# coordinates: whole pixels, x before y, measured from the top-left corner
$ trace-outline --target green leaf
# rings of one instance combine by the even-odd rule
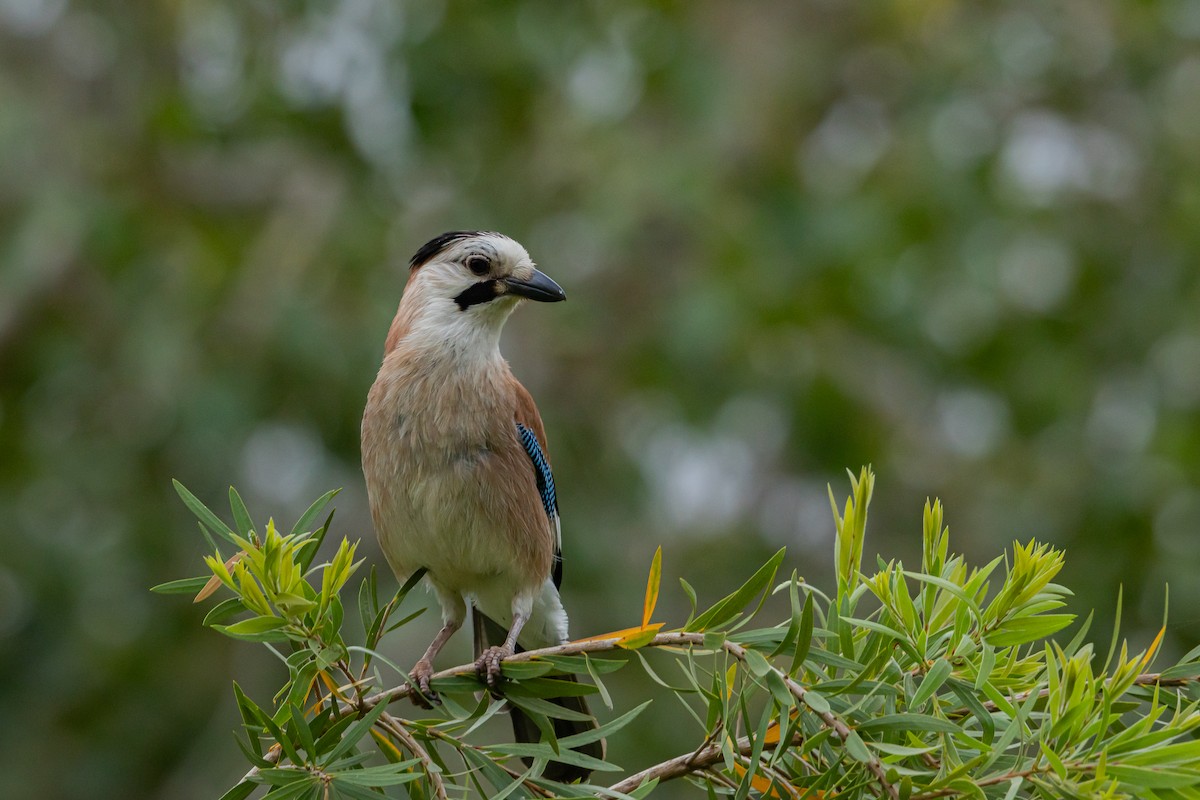
[[[258,788],[256,784],[247,780],[245,780],[236,784],[224,793],[218,800],[244,800]]]
[[[309,508],[303,513],[293,526],[290,532],[291,535],[296,535],[308,532],[312,524],[330,502],[341,490],[337,489],[329,491],[324,494],[311,504]]]
[[[300,798],[296,800],[379,800],[382,795],[379,790],[358,785],[348,781],[340,780],[331,782],[330,787],[334,790],[328,793],[323,787],[319,794],[312,797]],[[422,798],[421,794],[409,795],[416,798]],[[267,797],[262,800],[272,800]]]
[[[286,728],[287,732],[291,733],[293,740],[298,742],[311,759],[315,759],[316,755],[315,741],[304,712],[298,705],[291,703],[289,707],[291,720]]]
[[[230,485],[229,492],[229,496],[231,508],[236,528],[239,535],[246,539],[250,538],[253,525],[248,509],[240,496],[234,488]]]
[[[798,577],[794,570],[788,583],[791,612],[788,626],[782,638],[770,654],[771,659],[781,655],[787,650],[794,647],[796,637],[799,633],[802,609],[799,602]]]
[[[909,708],[918,709],[937,691],[951,674],[953,669],[952,665],[943,658],[938,658],[926,673],[917,690],[913,695],[908,704]]]
[[[360,622],[365,633],[369,631],[374,617],[378,609],[378,600],[376,590],[376,567],[372,565],[366,578],[361,581],[357,595],[357,605]]]
[[[549,717],[560,719],[576,721],[588,721],[592,719],[591,715],[570,709],[545,699],[536,697],[517,697],[510,695],[506,695],[507,699],[513,704],[528,712],[533,712]]]
[[[857,731],[852,730],[844,743],[848,754],[857,761],[864,763],[870,762],[873,758],[871,753]]]
[[[1047,759],[1058,778],[1065,781],[1067,775],[1066,768],[1060,756],[1047,746],[1045,742],[1039,742],[1040,749],[1042,753]]]
[[[716,604],[687,625],[684,630],[690,632],[702,631],[719,626],[730,621],[749,604],[752,599],[760,593],[764,594],[759,604],[760,608],[787,549],[782,548],[765,564],[739,589]]]
[[[489,751],[502,754],[534,758],[544,758],[595,771],[618,772],[623,769],[609,763],[563,747],[557,754],[546,744],[516,743],[506,743],[486,747]]]
[[[815,611],[813,605],[813,597],[811,593],[806,593],[805,603],[801,615],[801,622],[799,631],[797,635],[796,646],[793,656],[789,675],[795,677],[802,670],[810,649],[813,635]]]
[[[1195,739],[1163,745],[1157,745],[1149,749],[1122,756],[1121,761],[1126,764],[1150,766],[1172,762],[1195,762],[1200,761],[1200,740]],[[1200,773],[1197,779],[1200,784]]]
[[[284,641],[288,637],[280,630],[288,623],[284,619],[277,617],[262,615],[238,622],[230,626],[216,625],[211,626],[225,635],[249,641],[263,642],[276,641]]]
[[[234,680],[233,684],[236,702],[243,721],[243,725],[253,733],[255,727],[260,727],[261,717],[265,714],[253,701],[249,696],[245,694],[238,683]]]
[[[504,676],[513,680],[527,680],[545,675],[555,670],[553,664],[546,661],[537,660],[533,661],[516,662],[506,661],[501,663],[501,671]]]
[[[495,762],[489,755],[472,748],[466,748],[459,751],[464,759],[471,765],[472,769],[481,772],[497,790],[502,790],[510,785],[513,779],[502,769]],[[480,796],[487,797],[490,793],[484,790],[483,786],[476,784]]]
[[[329,530],[335,511],[331,510],[320,529],[314,532],[310,538],[306,541],[304,549],[300,551],[300,556],[297,562],[301,573],[306,573],[314,560]]]
[[[304,763],[293,741],[284,732],[280,724],[268,714],[264,713],[257,714],[259,721],[280,746],[287,759],[298,765]],[[260,776],[275,775],[285,778],[288,771],[282,770],[273,771],[264,769],[260,771]]]
[[[1185,663],[1180,663],[1165,670],[1161,673],[1160,678],[1162,680],[1192,679],[1200,677],[1200,661],[1192,661]]]
[[[369,646],[374,647],[382,637],[384,632],[382,628],[391,612],[399,606],[406,596],[427,573],[427,568],[421,567],[410,575],[385,607],[377,612],[368,631],[366,640]],[[386,631],[391,631],[414,619],[425,611],[426,607],[422,608],[389,627]]]
[[[690,603],[690,610],[688,619],[685,625],[685,630],[690,625],[695,616],[697,609],[697,595],[694,589],[686,580],[681,577],[679,581],[683,590],[689,599]]]
[[[765,680],[768,688],[775,700],[780,706],[784,710],[790,709],[796,700],[782,677],[777,670],[772,669],[766,673]]]
[[[819,714],[824,714],[829,713],[831,709],[827,700],[814,690],[809,690],[804,693],[803,699],[804,703],[815,712]]]
[[[335,761],[342,756],[348,754],[367,733],[387,708],[385,703],[378,703],[363,716],[352,723],[341,736],[341,740],[327,756],[324,762],[329,763]]]
[[[283,592],[275,596],[275,605],[290,615],[298,616],[317,608],[318,604],[314,601],[308,599],[295,594]]]
[[[633,709],[606,723],[595,728],[560,739],[559,743],[560,747],[573,749],[609,737],[625,727],[640,715],[653,701],[647,700]]]
[[[745,653],[746,664],[753,675],[760,678],[772,671],[772,667],[765,657],[756,650],[748,649]]]
[[[539,771],[539,764],[535,761],[522,775],[512,780],[507,787],[496,793],[489,796],[489,800],[503,800],[519,790],[525,785],[525,781],[533,777],[534,773]]]
[[[887,755],[895,755],[907,757],[912,756],[918,756],[927,753],[935,752],[940,749],[940,745],[936,744],[922,747],[908,746],[875,741],[870,741],[867,745]]]
[[[990,714],[976,695],[970,684],[951,677],[948,681],[949,686],[959,700],[980,723],[982,731],[982,740],[985,745],[990,745],[994,737],[995,731],[995,722]]]
[[[322,733],[315,743],[316,753],[321,756],[323,762],[333,760],[324,755],[341,742],[342,733],[356,721],[353,716],[347,716],[333,722],[329,728]]]
[[[537,661],[543,661],[552,664],[556,670],[569,674],[588,672],[593,672],[599,674],[607,674],[620,669],[628,664],[628,660],[619,658],[604,658],[586,654],[578,655],[556,655],[539,657]]]
[[[889,639],[901,642],[905,641],[906,637],[904,633],[881,623],[870,620],[851,617],[848,616],[839,618],[843,621],[854,627],[861,627],[879,633]]]
[[[982,622],[981,612],[976,602],[963,588],[943,578],[918,572],[904,570],[902,574],[920,582],[945,590],[966,604],[978,622]],[[925,612],[930,614],[930,609]]]
[[[194,595],[206,586],[210,578],[205,576],[181,579],[167,582],[156,585],[150,588],[150,591],[161,594],[185,594]]]
[[[346,647],[347,652],[358,652],[363,653],[366,657],[365,661],[373,659],[377,659],[390,668],[399,675],[407,679],[408,672],[394,661],[375,650],[358,646],[352,645]],[[327,664],[323,664],[323,668],[330,666]]]
[[[1091,626],[1093,620],[1094,610],[1088,614],[1085,620],[1064,650],[1065,654],[1069,657],[1074,656],[1079,649],[1084,645],[1086,636]]]
[[[608,690],[600,678],[600,674],[589,661],[587,664],[587,673],[591,679],[601,697],[602,701],[608,709],[612,710],[614,707],[612,699]]]
[[[995,666],[995,649],[991,644],[984,643],[982,647],[982,654],[980,662],[980,666],[974,684],[975,691],[981,691],[988,680]]]
[[[248,610],[239,597],[226,599],[212,608],[205,617],[202,624],[207,627],[212,627]]]
[[[1007,620],[985,635],[985,642],[996,647],[1007,647],[1029,643],[1051,635],[1071,624],[1076,616],[1072,614],[1045,614],[1037,616],[1021,617]]]
[[[1200,775],[1194,767],[1149,767],[1109,764],[1107,773],[1129,785],[1145,789],[1165,789],[1195,787],[1200,781]]]
[[[336,773],[333,777],[335,784],[351,784],[368,787],[379,787],[405,784],[423,777],[423,773],[412,768],[419,763],[415,758],[409,760],[388,764],[354,769]],[[371,797],[377,798],[380,796],[372,793]]]
[[[659,785],[660,779],[656,777],[642,784],[636,789],[628,793],[628,797],[634,800],[643,800],[650,795],[653,790]]]
[[[905,731],[924,731],[950,733],[958,733],[961,729],[957,725],[942,719],[914,713],[898,713],[884,715],[867,720],[857,725],[857,730],[864,732]]]
[[[1107,671],[1112,663],[1112,660],[1117,648],[1122,615],[1123,597],[1123,585],[1119,584],[1115,612],[1112,637],[1111,638],[1109,650],[1105,660],[1103,669]]]
[[[273,786],[288,786],[293,784],[306,782],[311,783],[315,782],[316,776],[305,770],[293,767],[276,767],[259,770],[258,779]]]
[[[235,544],[234,533],[216,514],[209,509],[179,481],[173,479],[174,488],[185,504],[200,521],[202,525],[231,544]]]
[[[473,675],[461,674],[463,675],[453,675],[431,679],[431,689],[440,694],[445,693],[458,694],[475,692],[486,687]],[[510,690],[513,687],[505,687]]]

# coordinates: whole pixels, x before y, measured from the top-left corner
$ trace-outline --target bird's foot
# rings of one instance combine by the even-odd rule
[[[493,693],[497,692],[503,679],[501,671],[501,661],[513,655],[513,651],[509,648],[498,646],[492,646],[483,651],[476,661],[475,666],[476,673],[480,681],[485,683]]]
[[[414,705],[430,710],[434,705],[440,704],[440,699],[436,692],[432,690],[430,682],[433,674],[433,669],[431,663],[424,659],[420,659],[409,674],[409,681],[411,689],[410,698]]]

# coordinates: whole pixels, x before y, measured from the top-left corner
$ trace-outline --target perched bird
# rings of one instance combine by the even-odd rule
[[[558,591],[562,576],[561,535],[557,501],[542,421],[530,393],[516,380],[498,348],[502,326],[522,299],[553,303],[566,298],[558,284],[537,269],[522,245],[499,233],[458,231],[443,234],[423,245],[411,259],[409,277],[387,338],[382,366],[369,393],[362,423],[362,462],[374,525],[384,556],[402,581],[421,568],[441,607],[442,626],[409,676],[424,701],[437,702],[430,685],[434,657],[465,621],[468,603],[472,605],[477,673],[495,690],[501,681],[500,662],[520,649],[533,649],[568,642],[568,621]],[[519,741],[539,741],[539,729],[516,707],[510,709],[515,734]],[[588,770],[551,761],[544,775],[563,782],[586,778]],[[596,722],[554,719],[557,738],[594,729]],[[552,701],[578,715],[589,713],[582,697],[566,696]],[[603,757],[602,740],[577,748],[588,755]]]

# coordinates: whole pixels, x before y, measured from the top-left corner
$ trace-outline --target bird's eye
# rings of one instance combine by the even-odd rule
[[[486,257],[477,255],[467,259],[466,266],[475,274],[480,276],[485,275],[490,271],[490,262]]]

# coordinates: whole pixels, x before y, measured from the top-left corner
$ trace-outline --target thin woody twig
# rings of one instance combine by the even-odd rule
[[[723,759],[721,744],[715,741],[708,741],[701,748],[685,753],[641,771],[609,787],[610,791],[627,793],[652,780],[664,781],[706,771]],[[735,746],[739,754],[745,755],[752,751],[754,745],[748,737],[742,737],[736,741]],[[790,744],[799,744],[803,739],[802,734],[797,733]]]
[[[618,636],[609,639],[587,640],[519,653],[505,660],[515,662],[527,661],[548,656],[610,651],[620,647]],[[678,631],[658,634],[644,647],[705,646],[705,634]],[[898,790],[888,781],[882,763],[873,756],[865,765],[879,785],[885,796],[894,800],[899,797]],[[830,711],[819,711],[809,708],[841,741],[845,741],[852,735],[849,726]],[[363,702],[364,710],[380,702],[388,703],[409,696],[412,687],[406,684],[367,697]],[[794,697],[803,704],[808,690],[781,670],[775,670]],[[746,649],[726,638],[719,646],[742,663],[746,658]],[[474,664],[466,664],[436,673],[434,679],[475,673]],[[701,752],[709,752],[707,747]]]
[[[691,774],[708,773],[721,759],[721,745],[710,736],[698,748],[643,770],[608,788],[627,794],[650,779],[667,780]],[[505,661],[520,663],[553,656],[608,652],[621,648],[619,637],[574,642],[515,654]],[[341,713],[361,715],[380,703],[388,704],[412,695],[412,687],[407,683],[341,704]],[[642,647],[705,647],[704,634],[678,631],[657,634]],[[846,741],[852,733],[851,727],[830,711],[819,711],[807,706],[840,741]],[[883,765],[876,757],[865,764],[879,786],[883,796],[893,800],[900,795],[887,779]],[[1144,673],[1133,681],[1138,685],[1183,686],[1197,681],[1195,677],[1163,679],[1160,673]],[[807,689],[784,672],[773,667],[793,697],[806,705]],[[464,675],[475,675],[475,665],[470,663],[443,670],[433,676],[434,680]],[[723,640],[719,647],[742,663],[746,661],[746,649],[735,642]],[[400,718],[384,715],[396,724],[387,728],[389,732],[402,731],[415,744],[415,739],[404,727]],[[445,788],[435,770],[428,769],[439,798],[446,798]],[[281,757],[280,746],[274,745],[264,757],[268,763],[278,763]],[[736,745],[740,752],[748,752],[748,739],[738,739]],[[947,795],[945,791],[920,795],[924,800]],[[260,770],[256,766],[242,780],[254,780]],[[1018,703],[1035,692],[1017,694],[1012,699]],[[999,710],[989,701],[983,705],[991,711]],[[1000,777],[994,775],[989,784],[1001,781]],[[516,779],[521,775],[505,769]],[[1037,692],[1045,695],[1046,689]]]
[[[405,747],[417,758],[421,761],[432,786],[435,796],[441,800],[449,800],[440,770],[430,757],[428,753],[398,719],[384,711],[380,717],[381,726],[389,733],[402,742]]]
[[[540,797],[550,798],[554,795],[525,777],[523,773],[517,771],[500,762],[493,762],[499,768],[515,780],[522,780],[524,787]],[[448,742],[451,746],[460,751],[467,749],[488,754],[485,748],[469,744],[446,733],[435,727],[424,728],[425,733]],[[398,720],[403,724],[405,720]]]

